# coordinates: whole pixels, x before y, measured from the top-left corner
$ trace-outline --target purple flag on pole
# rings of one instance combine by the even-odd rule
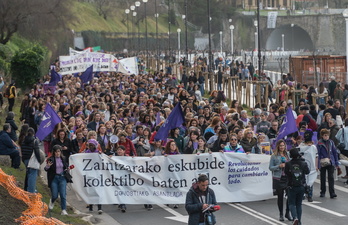
[[[290,107],[288,107],[287,111],[282,124],[279,130],[279,132],[276,141],[277,141],[284,138],[284,137],[297,131],[298,131],[297,127],[296,126],[296,122],[294,116]]]
[[[154,139],[157,140],[166,140],[168,136],[168,134],[170,130],[181,126],[184,122],[185,121],[184,116],[180,103],[177,103],[173,110],[165,121],[160,128],[156,134]]]
[[[53,69],[51,71],[51,78],[49,84],[49,86],[56,86],[59,81],[61,80],[62,76],[59,74]]]
[[[87,82],[92,80],[93,78],[93,65],[89,67],[88,67],[85,72],[84,71],[80,77],[81,81],[83,82],[81,83],[87,83]]]
[[[60,118],[49,103],[47,103],[46,106],[44,114],[41,122],[36,134],[37,138],[38,138],[41,140],[42,140],[53,131],[56,125],[62,121]]]
[[[156,117],[156,127],[161,121],[160,112],[157,112]]]

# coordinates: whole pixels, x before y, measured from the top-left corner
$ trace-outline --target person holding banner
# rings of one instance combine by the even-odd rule
[[[280,221],[284,221],[283,207],[284,193],[286,191],[287,187],[287,177],[284,171],[285,165],[285,163],[289,161],[289,157],[287,153],[285,141],[282,139],[277,142],[276,147],[273,151],[273,153],[270,159],[269,169],[272,171],[273,181],[273,186],[274,192],[277,196],[278,200],[277,201],[279,212],[279,219]],[[286,202],[286,211],[285,218],[292,222],[292,218],[289,213],[288,200]]]
[[[189,215],[188,225],[195,225],[216,224],[216,219],[213,213],[215,207],[210,207],[217,204],[217,203],[214,191],[208,186],[209,182],[208,176],[204,174],[200,174],[198,178],[196,183],[194,183],[186,195],[185,208]],[[207,219],[211,219],[211,223],[208,223]]]
[[[101,154],[101,153],[97,148],[99,144],[97,140],[93,139],[89,139],[87,143],[88,144],[86,150],[85,148],[84,153],[97,153]],[[101,204],[99,204],[97,205],[98,209],[98,214],[102,214],[103,213]],[[93,210],[93,204],[91,204],[87,207],[89,207],[89,211],[92,212]]]

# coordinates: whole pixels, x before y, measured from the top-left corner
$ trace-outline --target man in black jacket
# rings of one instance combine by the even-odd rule
[[[289,188],[288,197],[289,207],[294,221],[293,225],[301,224],[302,206],[302,202],[305,190],[306,180],[305,175],[309,174],[309,169],[307,164],[300,154],[298,148],[290,149],[290,154],[291,160],[285,164],[285,173],[288,178],[288,184]]]
[[[206,220],[206,214],[210,214],[212,221],[211,225],[216,223],[215,217],[213,214],[214,208],[206,211],[208,213],[203,213],[203,211],[212,205],[216,205],[217,204],[214,191],[208,187],[208,183],[209,183],[207,175],[201,174],[198,178],[198,182],[193,184],[186,196],[185,208],[189,215],[188,225],[203,225],[207,224],[205,220]]]

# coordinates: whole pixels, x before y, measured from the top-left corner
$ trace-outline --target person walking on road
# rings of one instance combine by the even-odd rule
[[[306,180],[306,175],[310,172],[307,164],[300,154],[298,148],[290,149],[290,154],[291,160],[285,163],[285,173],[288,178],[288,196],[289,206],[292,216],[294,220],[293,225],[301,224],[302,208],[302,202],[305,190]]]
[[[195,225],[216,224],[216,220],[213,212],[215,207],[210,206],[217,204],[214,191],[210,188],[208,186],[209,181],[207,175],[202,174],[198,177],[198,181],[192,185],[186,196],[185,207],[189,215],[188,225]],[[211,210],[207,208],[212,207]],[[207,222],[211,220],[211,223]]]

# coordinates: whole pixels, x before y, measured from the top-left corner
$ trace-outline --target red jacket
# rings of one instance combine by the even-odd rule
[[[135,156],[137,156],[135,147],[134,146],[134,145],[130,139],[126,138],[126,142],[121,142],[117,143],[120,145],[118,146],[124,146],[126,150],[125,149],[125,154]]]

